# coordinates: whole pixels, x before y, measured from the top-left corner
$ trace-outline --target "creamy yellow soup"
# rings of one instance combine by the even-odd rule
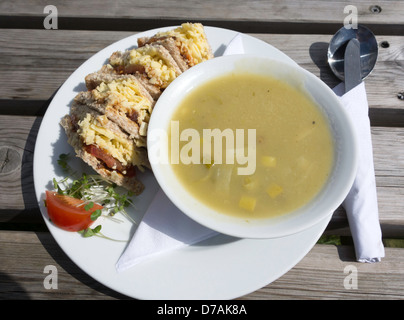
[[[329,125],[320,109],[303,91],[277,79],[251,74],[242,74],[232,73],[212,81],[191,91],[184,99],[173,115],[169,132],[171,144],[169,150],[171,159],[177,159],[172,166],[176,175],[183,185],[197,198],[220,213],[239,216],[247,219],[274,217],[287,213],[304,205],[316,196],[327,180],[333,164],[333,143]],[[216,133],[221,133],[222,157],[216,157],[214,136],[204,135],[210,129],[216,129]],[[191,128],[192,134],[181,134]],[[249,166],[249,170],[238,170]],[[184,141],[175,142],[178,137]],[[237,153],[241,156],[238,162]]]

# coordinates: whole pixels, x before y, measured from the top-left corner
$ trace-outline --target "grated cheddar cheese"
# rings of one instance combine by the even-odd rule
[[[156,37],[161,37],[168,36],[176,38],[180,41],[175,42],[180,49],[181,55],[187,59],[189,66],[193,66],[199,63],[207,60],[211,58],[211,54],[210,47],[207,40],[204,30],[203,25],[199,23],[183,23],[181,26],[172,30],[157,33]]]
[[[126,66],[135,65],[140,65],[144,67],[147,74],[150,80],[148,81],[152,84],[165,88],[178,76],[174,67],[160,55],[159,51],[155,47],[146,45],[142,47],[128,51],[123,57],[122,64]]]
[[[108,83],[101,83],[97,88],[92,91],[93,96],[98,100],[106,100],[109,106],[117,109],[126,114],[132,114],[136,111],[137,117],[136,121],[139,125],[139,135],[145,137],[147,133],[147,124],[149,121],[153,108],[152,103],[149,99],[142,95],[141,90],[137,82],[130,79],[118,79]],[[137,146],[145,146],[147,142],[143,139],[141,139],[136,141]]]
[[[110,155],[122,163],[123,167],[131,164],[136,164],[136,156],[133,142],[111,131],[106,129],[102,125],[103,120],[105,122],[104,115],[94,118],[91,114],[87,114],[85,118],[78,123],[79,128],[78,133],[86,145],[91,145],[93,144],[106,151]]]

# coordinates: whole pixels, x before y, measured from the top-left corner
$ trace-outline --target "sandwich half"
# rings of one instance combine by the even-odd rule
[[[138,74],[146,77],[150,85],[156,86],[162,90],[166,88],[175,78],[179,76],[182,72],[168,50],[161,45],[156,43],[152,43],[141,47],[123,52],[119,51],[113,53],[109,59],[109,63],[115,70],[119,74]]]
[[[206,34],[203,25],[200,23],[184,23],[179,27],[166,31],[157,33],[151,37],[138,38],[138,46],[141,47],[155,43],[164,46],[170,53],[176,62],[180,67],[182,71],[184,71],[193,66],[204,61],[211,59],[214,57],[212,50],[208,42]]]
[[[147,159],[147,153],[145,148],[136,146],[135,142],[113,122],[108,119],[106,115],[102,114],[87,106],[73,102],[70,113],[61,120],[61,125],[64,129],[67,135],[69,144],[74,148],[76,155],[93,168],[99,174],[104,178],[131,191],[136,195],[140,194],[144,188],[143,184],[136,178],[136,170],[138,169],[142,171],[150,165]]]
[[[85,78],[85,83],[88,90],[93,90],[103,82],[110,82],[114,80],[118,76],[123,74],[117,72],[119,71],[115,69],[109,64],[107,64],[102,66],[102,67],[99,71],[89,74]],[[158,99],[161,94],[161,90],[158,86],[150,84],[146,75],[138,73],[134,73],[136,74],[132,74],[141,84],[155,101]]]
[[[102,114],[106,115],[108,119],[114,122],[133,139],[138,147],[145,147],[148,122],[155,102],[151,96],[136,77],[132,75],[124,75],[95,73],[92,77],[92,86],[95,88],[86,92],[81,92],[75,97],[75,101],[82,105],[86,105]],[[90,81],[90,77],[86,77],[86,81]]]

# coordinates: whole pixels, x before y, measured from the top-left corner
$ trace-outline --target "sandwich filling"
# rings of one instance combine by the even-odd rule
[[[129,78],[127,79],[117,79],[108,83],[102,82],[96,89],[92,90],[92,94],[95,99],[99,101],[106,101],[109,107],[111,107],[124,114],[131,120],[139,125],[139,135],[145,137],[147,132],[147,127],[152,109],[152,101],[143,95],[142,91],[137,82]],[[144,139],[137,144],[145,145]]]
[[[207,60],[212,58],[211,49],[209,44],[202,24],[198,23],[183,23],[181,26],[172,30],[157,33],[155,38],[171,37],[175,38],[177,47],[179,48],[181,54],[187,62],[190,67]]]
[[[133,142],[122,133],[109,130],[105,127],[105,123],[109,121],[104,114],[96,117],[89,113],[87,113],[85,117],[77,123],[78,127],[77,132],[85,145],[86,151],[102,161],[109,169],[116,170],[125,175],[134,174],[133,166],[137,166],[142,169],[141,159],[135,147]]]
[[[149,79],[150,84],[158,86],[162,88],[166,88],[178,75],[174,65],[164,56],[159,48],[154,46],[147,45],[142,47],[124,52],[121,56],[116,55],[112,55],[110,59],[110,64],[114,67],[122,68],[124,73],[136,73],[134,72],[146,73]]]

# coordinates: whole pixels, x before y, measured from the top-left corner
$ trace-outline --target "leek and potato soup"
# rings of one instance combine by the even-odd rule
[[[230,73],[196,88],[187,94],[172,117],[169,132],[169,152],[173,160],[174,149],[178,151],[177,160],[170,163],[177,177],[195,198],[219,212],[248,219],[275,217],[287,213],[308,203],[322,188],[330,174],[333,163],[333,143],[329,125],[320,109],[302,90],[277,79],[254,74]],[[182,134],[189,128],[188,134]]]

